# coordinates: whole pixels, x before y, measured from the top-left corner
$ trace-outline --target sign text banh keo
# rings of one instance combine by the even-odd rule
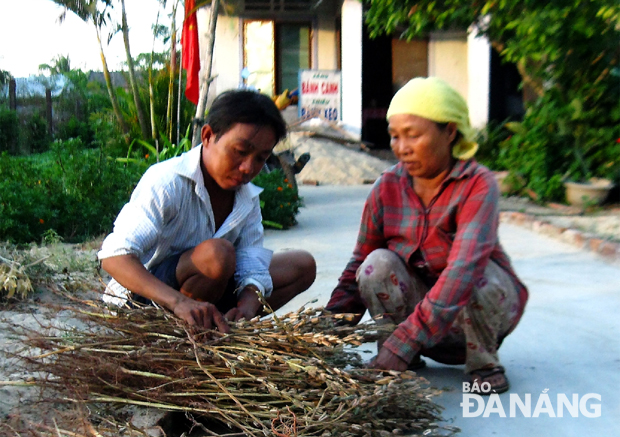
[[[299,78],[300,83],[299,112],[299,116],[308,118],[321,117],[331,121],[337,121],[341,120],[341,72],[335,71],[301,70]]]

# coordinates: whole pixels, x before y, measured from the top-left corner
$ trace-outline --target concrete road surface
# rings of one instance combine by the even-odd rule
[[[620,267],[603,261],[592,254],[523,228],[502,224],[500,228],[500,240],[511,257],[516,271],[530,290],[530,300],[519,326],[505,341],[500,351],[500,357],[507,370],[512,390],[498,396],[465,399],[463,366],[445,366],[426,358],[428,366],[419,372],[435,386],[446,391],[435,401],[445,407],[443,416],[447,423],[462,428],[462,436],[500,436],[504,437],[541,436],[549,437],[620,436]],[[364,202],[371,186],[303,186],[300,190],[306,204],[298,217],[299,224],[288,231],[266,231],[266,246],[271,249],[304,248],[316,257],[318,272],[316,282],[309,290],[289,303],[281,312],[288,312],[314,299],[319,301],[311,306],[325,305],[353,249]],[[370,358],[376,351],[375,347],[365,358]]]

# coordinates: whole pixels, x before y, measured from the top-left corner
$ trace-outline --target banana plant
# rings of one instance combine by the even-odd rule
[[[132,163],[148,167],[150,164],[143,159],[132,158],[132,154],[135,143],[136,145],[144,147],[147,151],[147,157],[154,156],[157,162],[163,161],[180,155],[185,152],[191,150],[192,146],[191,141],[189,138],[191,128],[191,124],[187,129],[184,137],[179,142],[179,144],[173,144],[164,134],[160,134],[160,139],[162,147],[160,151],[150,143],[141,139],[134,139],[131,143],[128,149],[127,157],[123,158],[117,158],[116,161],[123,163]]]

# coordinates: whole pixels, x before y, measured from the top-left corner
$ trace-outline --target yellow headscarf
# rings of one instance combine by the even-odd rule
[[[411,114],[441,123],[454,122],[462,137],[454,147],[452,153],[454,157],[460,160],[466,160],[474,156],[478,148],[478,144],[474,142],[475,131],[470,124],[467,103],[461,95],[443,80],[435,77],[423,78],[419,77],[411,80],[394,95],[387,112],[387,119],[396,114]]]

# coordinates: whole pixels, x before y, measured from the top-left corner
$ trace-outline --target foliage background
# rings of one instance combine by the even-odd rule
[[[267,173],[260,173],[253,181],[254,184],[263,188],[263,192],[260,194],[261,206],[264,223],[267,226],[286,229],[296,224],[296,217],[303,202],[297,191],[287,178],[282,170],[277,169]]]
[[[473,29],[481,35],[485,35],[503,60],[516,64],[525,85],[535,92],[537,99],[526,103],[527,109],[522,123],[506,126],[511,130],[500,135],[495,125],[482,135],[485,142],[481,156],[493,169],[509,169],[514,181],[520,181],[521,187],[535,193],[538,200],[563,200],[562,181],[569,179],[580,181],[593,177],[611,178],[620,183],[620,45],[620,4],[615,0],[550,0],[542,2],[537,0],[447,0],[440,2],[433,0],[366,0],[366,20],[372,35],[391,34],[407,39],[427,37],[431,31]],[[489,141],[493,141],[500,152],[492,153]]]
[[[49,152],[23,157],[10,157],[5,151],[0,158],[0,240],[21,243],[39,241],[46,232],[52,230],[68,242],[82,241],[110,230],[114,219],[129,196],[140,176],[137,167],[123,166],[106,156],[101,149],[84,149],[80,139],[73,139],[66,141],[56,141]]]

